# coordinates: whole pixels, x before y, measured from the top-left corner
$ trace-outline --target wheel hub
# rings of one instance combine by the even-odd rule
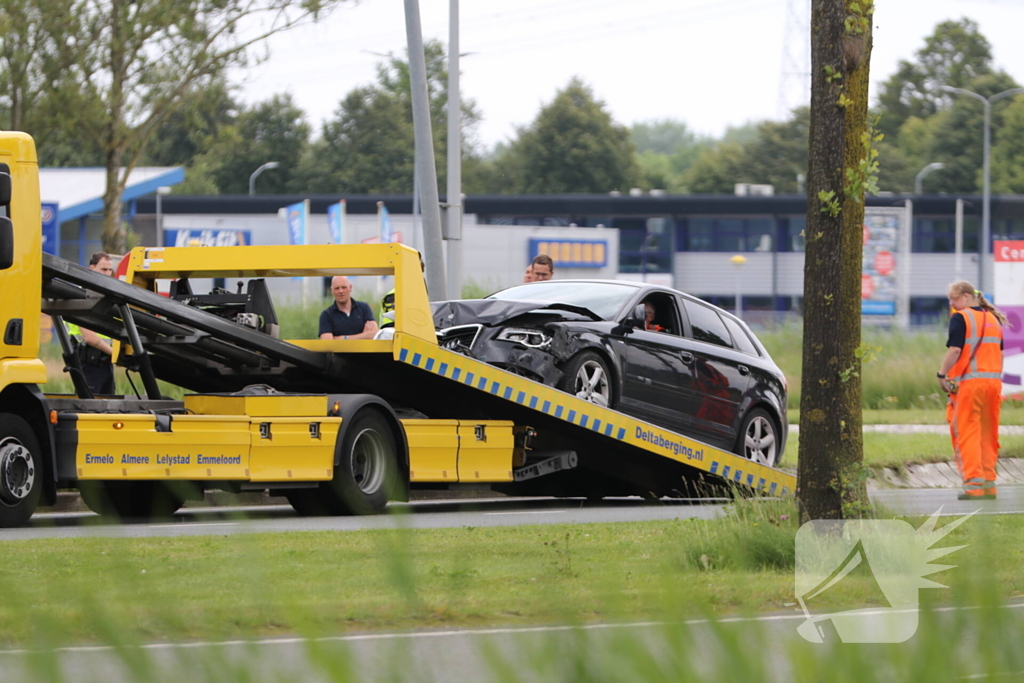
[[[16,504],[28,497],[33,488],[36,474],[30,451],[15,439],[8,439],[0,443],[0,500],[8,504]]]

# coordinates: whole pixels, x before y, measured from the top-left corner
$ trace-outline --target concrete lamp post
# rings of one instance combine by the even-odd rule
[[[255,180],[260,174],[266,170],[275,169],[280,166],[279,162],[273,161],[265,163],[256,169],[251,175],[249,181],[249,196],[255,196]]]
[[[1003,98],[1024,92],[1024,88],[1012,88],[987,97],[966,89],[944,85],[939,88],[947,93],[966,95],[982,102],[984,107],[983,158],[983,207],[981,244],[979,250],[979,281],[976,286],[984,291],[986,284],[986,274],[987,258],[989,253],[991,229],[990,222],[990,159],[991,137],[991,113],[992,103]]]
[[[742,318],[742,302],[741,279],[741,272],[743,265],[748,261],[744,256],[737,254],[730,258],[730,262],[735,266],[736,272],[735,314],[738,318]]]

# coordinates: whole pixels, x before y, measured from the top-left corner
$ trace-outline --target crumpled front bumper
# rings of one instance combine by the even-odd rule
[[[563,373],[557,368],[555,356],[543,349],[531,348],[517,343],[491,340],[480,340],[473,346],[472,356],[479,360],[554,387],[561,380]]]

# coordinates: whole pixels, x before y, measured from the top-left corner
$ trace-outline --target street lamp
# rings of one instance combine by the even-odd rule
[[[983,176],[983,206],[981,243],[979,263],[979,280],[978,287],[984,291],[986,263],[990,244],[990,157],[991,135],[991,109],[992,103],[1000,99],[1019,93],[1024,93],[1024,88],[1012,88],[993,95],[987,98],[970,90],[944,85],[939,88],[946,92],[966,95],[982,102],[984,106]]]
[[[160,186],[156,188],[156,246],[160,247],[165,246],[163,242],[163,226],[162,203],[162,196],[171,193],[172,188],[168,186]]]
[[[275,169],[279,167],[279,162],[273,161],[263,164],[252,173],[249,180],[249,195],[252,196],[255,194],[255,180],[264,170]]]
[[[745,257],[739,254],[737,254],[730,258],[730,262],[736,267],[736,285],[735,308],[735,314],[737,318],[741,318],[742,304],[741,281],[740,274],[742,267],[747,261]]]
[[[945,165],[941,162],[932,162],[921,169],[915,177],[915,195],[920,195],[922,192],[922,182],[924,178],[932,172],[938,170],[943,169]]]

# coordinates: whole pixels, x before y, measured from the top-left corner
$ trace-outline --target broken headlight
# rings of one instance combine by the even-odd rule
[[[543,348],[550,344],[551,340],[551,336],[545,332],[540,330],[524,328],[506,328],[500,332],[497,338],[500,341],[506,341],[518,343],[535,348]]]

